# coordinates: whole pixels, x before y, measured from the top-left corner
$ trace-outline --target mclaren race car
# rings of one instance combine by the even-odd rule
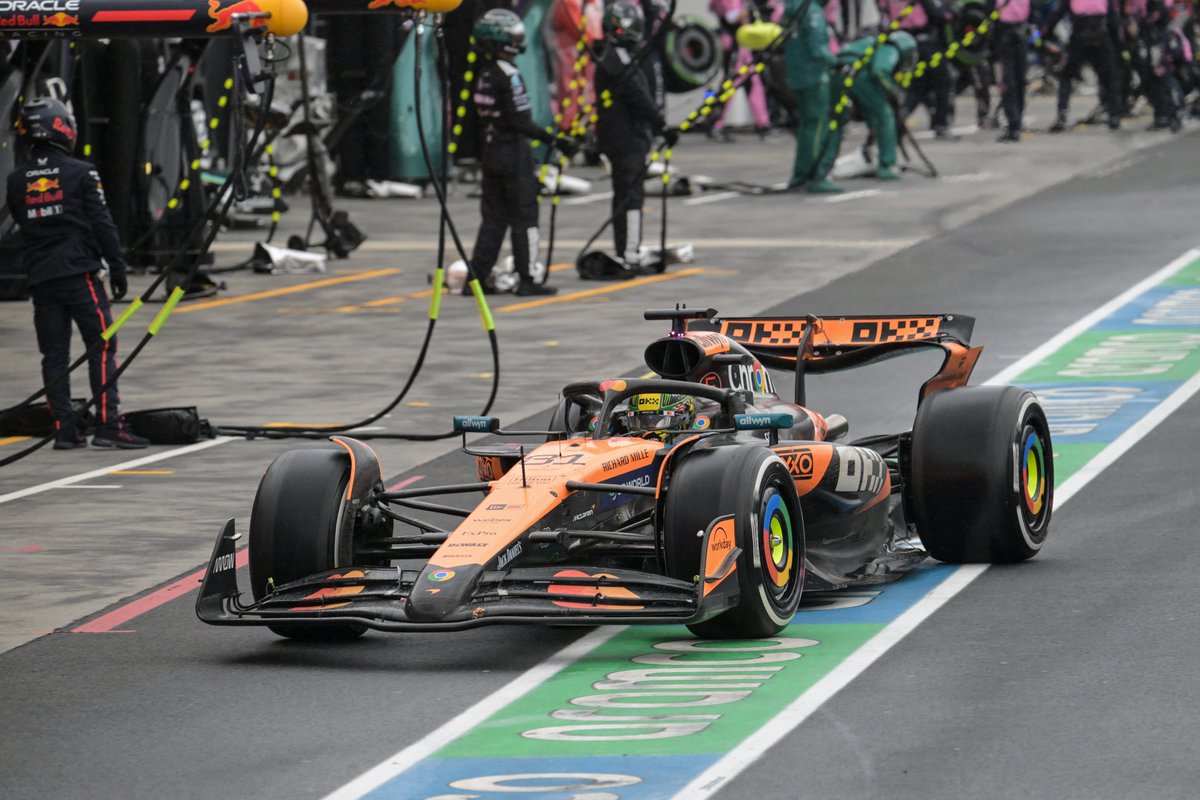
[[[493,623],[601,624],[682,623],[704,638],[771,637],[788,625],[805,591],[827,591],[892,580],[928,556],[947,562],[1017,562],[1034,556],[1046,541],[1052,510],[1053,466],[1048,420],[1034,394],[1013,386],[965,387],[982,348],[969,345],[974,319],[962,316],[719,318],[711,308],[646,311],[646,319],[672,321],[671,332],[648,346],[645,361],[657,378],[583,381],[565,387],[545,431],[503,431],[492,417],[455,417],[465,451],[476,458],[476,482],[385,491],[377,455],[362,441],[335,435],[333,447],[287,451],[270,464],[258,488],[249,524],[249,599],[237,585],[234,522],[229,519],[218,537],[197,603],[198,617],[209,624],[263,624],[282,636],[301,639],[349,639],[367,630],[452,630]],[[846,442],[847,420],[805,407],[805,378],[929,347],[944,351],[941,369],[923,384],[912,431]],[[774,389],[768,368],[795,373],[794,398],[784,401]],[[470,508],[428,499],[439,495],[477,499]],[[501,442],[467,445],[472,433],[497,434]],[[457,526],[437,524],[429,514],[462,518]]]

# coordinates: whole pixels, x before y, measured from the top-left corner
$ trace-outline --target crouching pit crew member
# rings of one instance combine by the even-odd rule
[[[63,377],[68,368],[73,322],[90,351],[89,376],[96,407],[97,429],[91,443],[97,447],[144,448],[148,441],[131,433],[121,420],[115,381],[117,341],[115,335],[100,345],[103,333],[112,323],[109,301],[100,275],[106,261],[115,300],[127,293],[126,268],[117,231],[105,199],[99,175],[90,164],[72,157],[77,137],[76,123],[66,105],[54,98],[36,99],[22,108],[18,124],[19,142],[31,146],[31,159],[17,166],[7,178],[7,204],[23,235],[23,261],[28,272],[38,346],[42,356],[42,372],[48,403],[55,418],[56,450],[87,446],[83,432],[74,424],[69,380]]]
[[[538,201],[539,188],[529,138],[552,143],[570,157],[577,149],[573,141],[542,129],[533,121],[530,100],[519,71],[511,61],[526,48],[525,25],[515,13],[506,9],[492,9],[481,16],[474,26],[473,35],[482,58],[473,98],[480,125],[482,178],[481,221],[472,256],[473,273],[484,282],[485,291],[494,291],[489,277],[498,257],[506,229],[510,229],[514,269],[520,281],[514,291],[518,295],[552,295],[558,290],[538,283],[531,275],[530,266],[537,261],[539,248]],[[462,291],[468,295],[471,291],[468,284]]]

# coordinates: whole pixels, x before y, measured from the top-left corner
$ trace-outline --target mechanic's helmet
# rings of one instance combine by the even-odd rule
[[[898,30],[890,33],[888,39],[888,43],[896,47],[900,55],[899,71],[907,72],[912,70],[916,63],[917,57],[917,43],[914,37],[906,31]]]
[[[630,398],[629,407],[624,416],[625,429],[632,435],[657,436],[665,440],[667,431],[690,429],[694,416],[695,404],[691,396],[667,393],[638,394]]]
[[[641,41],[645,26],[645,22],[643,12],[640,6],[632,0],[614,0],[606,9],[603,18],[603,31],[605,39],[617,45],[632,45]]]
[[[526,30],[523,22],[512,10],[498,8],[487,11],[475,23],[473,33],[478,49],[482,52],[495,58],[511,60],[526,50]]]
[[[446,271],[445,280],[446,288],[452,293],[456,294],[460,293],[469,280],[469,271],[467,263],[463,259],[458,259],[451,263]]]
[[[38,98],[22,106],[18,121],[18,136],[23,140],[30,143],[46,143],[54,145],[69,154],[74,152],[77,136],[77,127],[74,117],[64,103],[54,98]]]

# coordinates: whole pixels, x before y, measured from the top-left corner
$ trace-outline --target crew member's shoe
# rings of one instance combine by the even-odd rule
[[[485,281],[480,281],[480,289],[484,295],[494,295],[499,293],[497,289]],[[462,285],[461,294],[465,296],[471,296],[474,294],[469,280]]]
[[[1005,143],[1014,143],[1020,141],[1020,135],[1019,131],[1009,130],[1002,134],[997,140],[998,142]]]
[[[85,435],[76,430],[68,433],[60,433],[54,442],[53,449],[58,450],[68,450],[87,446],[87,440]]]
[[[134,435],[124,424],[119,426],[99,428],[93,437],[92,445],[96,447],[124,449],[141,449],[148,446],[149,441],[145,438]]]
[[[1120,129],[1121,123],[1119,118],[1110,118],[1107,124],[1110,131],[1116,131]]]
[[[891,167],[881,167],[876,170],[875,176],[877,179],[887,181],[895,181],[900,179],[899,173]]]
[[[555,295],[559,292],[557,288],[535,283],[532,281],[522,281],[513,293],[519,296],[548,296]]]
[[[1059,113],[1054,124],[1049,128],[1049,132],[1054,133],[1059,133],[1065,131],[1067,126],[1066,113]]]
[[[806,186],[807,193],[818,194],[838,194],[844,192],[843,188],[825,179],[813,181]]]
[[[936,127],[934,130],[936,139],[946,141],[958,141],[961,137],[958,135],[953,133],[946,127]]]

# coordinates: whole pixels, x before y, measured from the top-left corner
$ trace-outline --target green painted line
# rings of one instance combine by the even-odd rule
[[[720,643],[711,643],[701,651],[684,652],[658,649],[654,646],[689,636],[681,626],[636,627],[616,636],[542,685],[534,695],[519,699],[434,755],[438,758],[670,755],[726,752],[731,744],[748,736],[765,719],[803,692],[883,628],[883,624],[833,625],[794,625],[783,635],[812,643],[779,651],[780,662],[759,662],[757,654],[724,649]],[[670,732],[671,719],[656,721],[656,716],[724,716],[719,725],[713,720],[675,720],[676,724],[706,726],[694,734],[661,738],[603,740],[606,734]],[[553,712],[586,713],[591,710],[599,717],[624,717],[616,726],[605,729],[602,722],[580,718],[571,733],[572,720],[555,720]],[[618,673],[608,687],[595,688],[605,674]],[[621,672],[651,670],[643,680]],[[648,702],[677,705],[673,708],[646,708]],[[597,706],[580,706],[580,698],[589,698]],[[629,723],[636,717],[647,727],[639,729]],[[744,643],[730,642],[724,647],[738,647]],[[727,715],[735,704],[738,714]]]
[[[1200,257],[1187,265],[1178,272],[1172,276],[1163,281],[1162,286],[1193,285],[1200,284]]]
[[[100,336],[106,341],[110,340],[118,331],[144,304],[142,299],[139,297],[133,300],[129,305],[118,317]]]
[[[1021,383],[1093,383],[1099,380],[1154,380],[1182,382],[1200,370],[1200,331],[1195,328],[1178,328],[1170,330],[1147,330],[1130,327],[1096,330],[1085,333],[1018,378]]]
[[[155,336],[165,323],[166,319],[169,317],[184,295],[184,290],[177,286],[172,292],[165,303],[163,307],[148,328],[148,331],[151,336]]]

